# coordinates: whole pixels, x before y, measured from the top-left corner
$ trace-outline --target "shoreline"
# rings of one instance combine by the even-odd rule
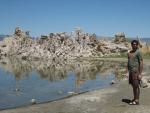
[[[60,100],[46,103],[33,105],[29,106],[21,107],[22,108],[9,109],[0,111],[0,113],[28,113],[26,112],[33,113],[100,113],[135,113],[133,112],[140,113],[148,113],[150,110],[149,106],[150,106],[149,100],[150,102],[149,95],[150,91],[149,88],[141,88],[140,105],[136,106],[128,105],[128,103],[122,101],[124,98],[124,100],[128,100],[132,99],[132,91],[131,87],[128,83],[127,81],[121,81],[121,83],[112,85],[112,86],[102,89],[96,90],[78,95],[67,98]]]
[[[149,88],[141,88],[141,94],[140,105],[138,106],[134,106],[134,107],[124,102],[122,102],[122,99],[132,99],[132,90],[130,85],[129,85],[127,80],[122,80],[124,81],[119,81],[119,82],[115,84],[105,88],[91,91],[81,94],[73,96],[63,99],[51,102],[42,103],[29,106],[20,107],[20,108],[11,109],[1,110],[0,113],[28,113],[26,112],[33,113],[99,113],[97,112],[104,113],[135,113],[133,112],[140,113],[146,113],[150,112],[150,108],[149,107],[150,105],[149,100],[150,102],[149,96],[150,92]],[[150,60],[144,60],[144,64],[147,65],[150,61]],[[117,58],[116,60],[122,60]]]

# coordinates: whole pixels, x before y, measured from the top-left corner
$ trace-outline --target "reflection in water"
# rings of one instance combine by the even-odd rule
[[[108,75],[106,74],[111,73],[115,74],[116,78],[120,78],[122,74],[123,70],[121,69],[125,67],[125,63],[121,62],[112,61],[96,60],[83,60],[81,61],[73,60],[57,61],[46,61],[42,60],[34,61],[28,61],[14,58],[10,58],[8,59],[4,59],[0,61],[0,64],[1,68],[15,76],[16,80],[20,80],[24,78],[29,76],[30,73],[34,71],[38,73],[40,75],[41,79],[46,79],[52,82],[56,81],[61,80],[67,77],[69,72],[73,72],[76,76],[76,85],[79,86],[87,80],[92,80],[96,79],[96,76],[99,75]]]
[[[50,61],[41,60],[35,61],[27,61],[15,58],[11,58],[7,59],[1,59],[0,62],[0,110],[3,109],[21,106],[25,105],[29,105],[31,100],[34,99],[39,103],[43,102],[52,101],[58,99],[63,98],[71,94],[68,93],[71,92],[78,93],[95,89],[103,88],[110,85],[110,83],[113,79],[118,80],[122,79],[122,74],[125,70],[126,64],[125,62],[114,61],[94,60],[70,60],[58,61],[54,60]]]
[[[4,109],[9,108],[26,105],[29,104],[32,99],[36,99],[38,103],[55,100],[61,98],[65,97],[69,95],[69,92],[73,92],[78,93],[94,89],[101,88],[102,88],[109,85],[110,81],[115,78],[116,80],[121,79],[121,77],[125,63],[112,61],[94,60],[70,60],[58,61],[54,60],[50,61],[41,60],[35,61],[27,61],[15,58],[10,58],[8,59],[1,59],[0,62],[0,87],[0,109]]]

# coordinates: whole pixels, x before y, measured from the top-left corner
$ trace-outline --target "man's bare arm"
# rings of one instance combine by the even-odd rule
[[[141,76],[143,69],[143,60],[140,61],[139,73]]]
[[[143,60],[140,61],[139,72],[139,77],[138,77],[140,81],[142,79],[142,75],[143,67]]]

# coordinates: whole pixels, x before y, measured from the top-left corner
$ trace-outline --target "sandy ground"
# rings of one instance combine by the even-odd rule
[[[150,100],[149,96],[150,92],[150,88],[141,88],[140,103],[140,105],[129,105],[127,102],[132,99],[132,89],[127,80],[123,80],[123,81],[117,83],[109,87],[102,89],[91,91],[83,94],[77,95],[64,99],[52,102],[41,104],[32,105],[14,109],[2,110],[1,109],[0,113],[150,113]]]

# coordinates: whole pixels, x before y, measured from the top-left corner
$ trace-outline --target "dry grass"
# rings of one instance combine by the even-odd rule
[[[143,55],[143,57],[150,58],[150,45],[146,44],[141,47],[143,48],[140,48],[140,50]]]

